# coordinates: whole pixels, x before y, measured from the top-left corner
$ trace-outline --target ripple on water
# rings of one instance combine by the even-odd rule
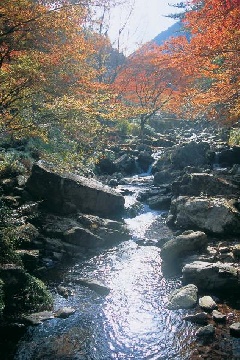
[[[35,359],[50,359],[55,350],[60,355],[55,359],[92,359],[96,360],[125,359],[143,360],[148,359],[154,360],[165,359],[186,359],[189,350],[188,337],[192,330],[192,325],[186,324],[181,320],[183,312],[179,311],[171,311],[166,308],[167,297],[171,290],[180,284],[179,279],[166,280],[161,273],[161,260],[159,248],[153,246],[145,247],[138,246],[134,241],[128,241],[110,250],[86,260],[85,263],[73,266],[65,276],[64,283],[70,284],[76,294],[68,299],[56,296],[56,307],[66,306],[74,306],[77,310],[73,316],[65,320],[56,319],[45,323],[39,327],[31,329],[28,337],[23,341],[16,359],[26,360]],[[75,279],[79,277],[91,277],[103,280],[111,289],[110,294],[103,299],[88,288],[83,288],[75,283]]]

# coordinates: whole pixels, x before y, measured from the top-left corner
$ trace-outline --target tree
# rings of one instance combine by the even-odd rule
[[[176,91],[175,87],[175,83],[179,75],[177,71],[169,66],[168,58],[161,50],[159,46],[149,43],[144,46],[128,58],[126,65],[122,68],[114,83],[115,88],[118,92],[121,100],[128,108],[129,113],[128,116],[133,117],[137,115],[140,117],[140,133],[142,140],[144,135],[144,129],[147,122],[151,117],[160,111],[164,111],[169,103],[173,100]]]
[[[166,43],[165,50],[169,55],[169,60],[172,65],[180,70],[182,74],[182,90],[174,106],[179,112],[185,116],[194,118],[199,117],[206,116],[212,119],[233,123],[238,119],[240,114],[239,93],[239,81],[240,77],[239,68],[239,50],[239,29],[240,7],[238,0],[205,0],[203,1],[191,0],[189,9],[185,14],[183,21],[184,25],[191,33],[190,41],[184,37],[180,37],[173,39]]]

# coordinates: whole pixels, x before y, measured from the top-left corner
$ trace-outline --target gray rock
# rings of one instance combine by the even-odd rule
[[[196,285],[199,289],[206,290],[214,290],[223,291],[230,290],[234,292],[239,290],[240,287],[238,279],[238,269],[234,267],[230,264],[214,263],[199,261],[195,261],[185,265],[182,270],[183,276],[183,281],[186,283],[192,283]]]
[[[74,308],[68,307],[64,307],[55,312],[55,317],[62,318],[67,318],[75,313],[76,310]]]
[[[97,280],[84,278],[77,278],[79,279],[75,279],[75,282],[82,285],[87,287],[99,294],[102,295],[107,295],[109,294],[111,289],[102,283]]]
[[[203,309],[210,312],[211,311],[218,308],[217,304],[216,303],[212,298],[211,296],[204,296],[199,299],[199,306]]]
[[[196,228],[203,231],[215,234],[240,234],[240,214],[238,210],[235,206],[235,199],[229,200],[223,198],[205,197],[191,197],[181,196],[172,201],[170,210],[168,224],[183,229]]]
[[[222,312],[216,311],[218,310],[213,310],[212,315],[214,320],[219,323],[226,322],[226,315],[221,313]]]
[[[173,310],[176,309],[191,308],[195,306],[197,302],[197,296],[198,290],[196,286],[192,284],[190,284],[175,290],[170,294],[168,299],[169,301],[168,308]]]
[[[230,334],[235,337],[238,337],[239,339],[240,335],[240,322],[235,322],[237,323],[233,323],[229,328],[230,330]]]
[[[86,213],[99,215],[104,217],[112,217],[124,210],[124,197],[108,187],[95,180],[72,174],[63,175],[56,172],[54,168],[47,164],[41,161],[33,165],[31,174],[26,184],[26,187],[33,196],[39,200],[43,200],[44,205],[51,211],[62,214],[69,214],[78,210]]]
[[[196,331],[196,336],[199,338],[207,338],[211,337],[210,338],[214,337],[215,333],[215,329],[213,325],[209,324],[210,325],[204,326],[200,328]]]
[[[31,325],[38,325],[42,323],[42,322],[47,320],[55,318],[54,317],[54,315],[52,311],[41,311],[43,312],[34,313],[30,314],[23,317],[24,321],[25,321]]]
[[[176,169],[182,169],[186,167],[187,166],[200,166],[204,165],[208,163],[208,152],[210,149],[210,145],[206,142],[202,142],[198,143],[194,141],[189,141],[191,142],[186,143],[175,148],[173,152],[171,157],[171,161],[173,165]]]
[[[150,197],[147,201],[147,203],[151,209],[158,210],[164,210],[169,209],[171,202],[171,196],[157,195]]]
[[[192,315],[188,315],[184,317],[183,316],[183,320],[189,321],[193,323],[204,325],[206,325],[208,322],[208,314],[205,312],[199,312],[201,313],[197,313]]]
[[[193,173],[191,174],[187,174],[178,182],[173,183],[173,194],[176,196],[184,195],[191,196],[199,196],[202,194],[210,196],[214,196],[219,195],[223,196],[226,195],[230,195],[235,196],[239,192],[239,188],[228,180],[217,176],[213,174],[201,173]]]
[[[64,241],[72,245],[81,246],[79,247],[88,248],[95,248],[99,246],[103,245],[104,242],[102,238],[94,234],[90,231],[88,229],[84,229],[83,227],[76,226],[68,230],[63,234],[64,236]]]
[[[203,232],[198,231],[196,232],[192,231],[188,231],[165,243],[161,251],[161,256],[163,260],[168,262],[173,261],[178,261],[185,256],[198,252],[200,250],[204,250],[207,246],[207,242],[208,242],[206,234]]]

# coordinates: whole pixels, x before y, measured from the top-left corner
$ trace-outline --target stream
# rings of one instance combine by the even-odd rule
[[[152,178],[148,173],[143,176],[135,176],[128,179],[128,185],[119,186],[119,191],[125,191],[126,215],[124,220],[131,234],[130,239],[98,253],[88,253],[81,257],[78,262],[66,269],[61,276],[61,284],[71,289],[72,295],[66,299],[58,294],[56,290],[56,279],[49,284],[54,296],[54,310],[67,306],[76,309],[76,313],[65,319],[55,318],[47,321],[36,327],[30,327],[18,346],[14,360],[42,360],[47,359],[70,360],[109,360],[113,359],[156,360],[165,360],[170,359],[181,360],[188,359],[193,349],[192,345],[196,326],[182,320],[183,315],[192,311],[181,310],[173,311],[167,309],[167,299],[170,292],[181,284],[180,277],[165,278],[161,269],[160,248],[155,245],[171,231],[165,226],[164,221],[166,213],[150,210],[148,206],[137,203],[136,197],[139,191],[149,188]],[[107,296],[101,296],[92,290],[77,283],[79,277],[97,279],[110,287],[111,291]],[[137,207],[137,213],[130,210]]]

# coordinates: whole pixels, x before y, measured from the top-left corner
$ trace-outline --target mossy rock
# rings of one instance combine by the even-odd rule
[[[4,282],[3,290],[4,290],[5,307],[4,312],[6,314],[16,314],[34,312],[52,309],[53,300],[51,295],[42,281],[27,273],[24,269],[19,266],[8,264],[0,268],[0,275]]]

